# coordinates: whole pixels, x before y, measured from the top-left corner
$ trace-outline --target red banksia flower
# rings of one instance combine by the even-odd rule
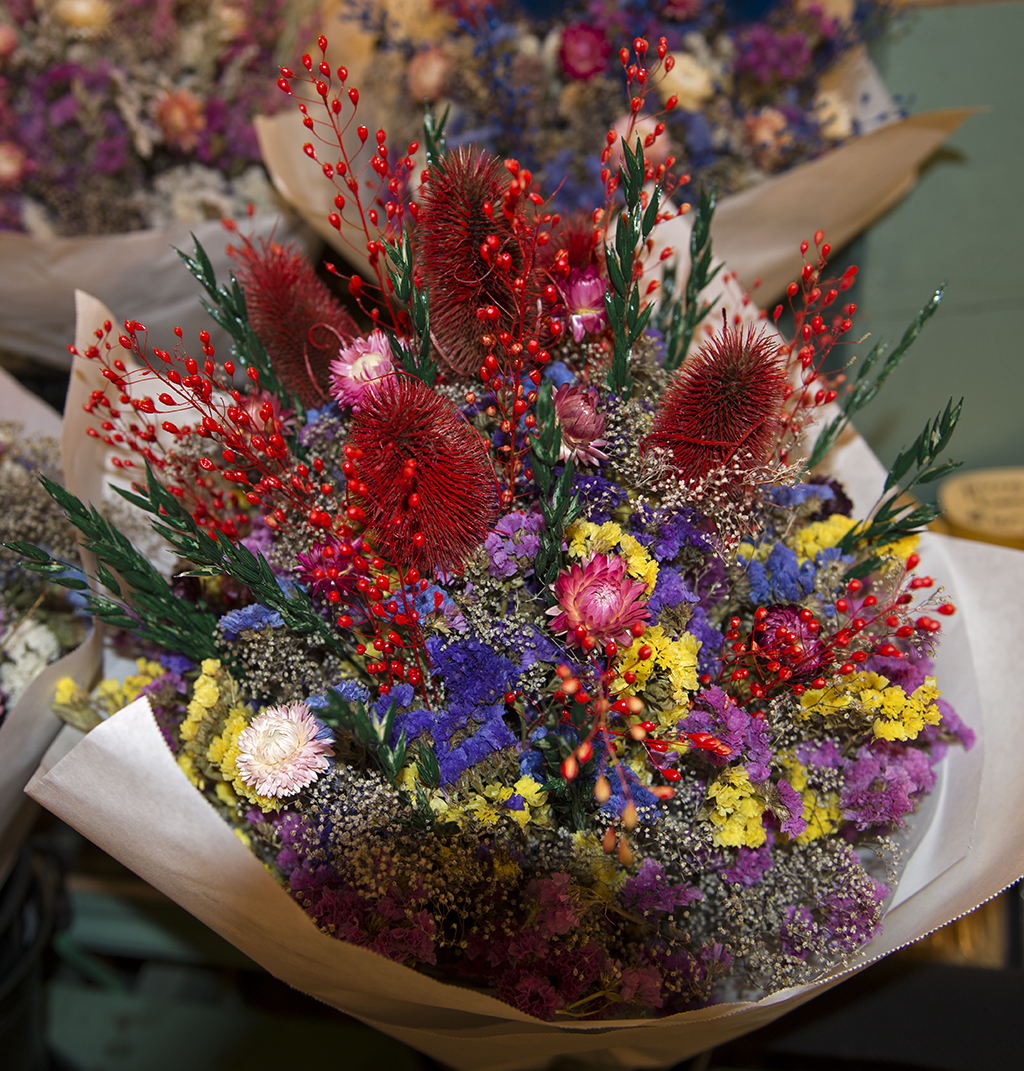
[[[497,512],[495,481],[486,443],[450,403],[416,378],[395,376],[377,382],[367,391],[353,416],[347,454],[354,471],[346,467],[350,487],[357,488],[367,525],[374,532],[381,551],[395,563],[426,570],[438,567],[458,570],[471,552],[483,542]]]
[[[339,346],[359,334],[357,326],[342,305],[337,301],[306,259],[293,249],[270,241],[261,241],[258,249],[248,238],[243,247],[231,251],[241,266],[239,281],[244,291],[250,324],[267,351],[273,368],[286,389],[298,393],[304,405],[311,407],[322,405],[329,397],[331,360],[337,357]]]
[[[775,443],[785,384],[785,370],[779,358],[779,342],[750,326],[745,332],[725,327],[722,334],[708,341],[673,378],[661,398],[651,434],[644,440],[644,446],[667,448],[679,478],[690,481],[699,480],[715,469],[730,465],[742,470],[765,462]]]
[[[420,206],[417,231],[419,239],[419,268],[429,289],[431,331],[442,365],[459,375],[469,375],[479,367],[483,354],[480,341],[483,334],[507,327],[514,298],[508,281],[516,272],[503,274],[494,267],[497,257],[504,253],[517,257],[517,249],[512,245],[510,227],[502,212],[503,197],[510,179],[500,161],[480,152],[460,148],[434,164]],[[502,315],[498,323],[479,321],[476,310],[485,306],[496,306]],[[489,239],[498,241],[487,263],[480,250]],[[491,217],[486,213],[484,205],[491,205]]]

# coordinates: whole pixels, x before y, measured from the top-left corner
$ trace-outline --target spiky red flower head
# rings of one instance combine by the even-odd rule
[[[502,212],[503,197],[511,180],[500,161],[473,148],[458,148],[433,164],[419,208],[417,229],[420,272],[429,289],[431,332],[442,364],[458,375],[470,375],[480,366],[483,355],[480,339],[484,333],[507,329],[514,298],[509,283],[516,271],[501,272],[494,266],[501,253],[517,258],[518,251],[511,241],[511,229]],[[477,309],[493,305],[501,316],[497,323],[478,320]],[[490,240],[491,248],[486,259],[480,249]],[[491,215],[485,211],[484,205],[491,205]]]
[[[485,440],[469,425],[452,403],[413,377],[393,376],[376,382],[363,396],[359,409],[354,413],[347,452],[353,471],[346,468],[350,486],[360,497],[365,519],[382,553],[397,564],[429,570],[439,567],[458,570],[472,551],[483,542],[496,515],[495,480]]]
[[[651,434],[643,441],[646,447],[659,446],[669,450],[678,476],[686,481],[699,480],[714,470],[729,464],[743,470],[765,462],[775,443],[785,384],[785,369],[779,358],[779,342],[751,325],[746,331],[726,327],[678,371],[661,397]]]
[[[305,406],[321,406],[329,397],[331,360],[337,356],[339,346],[359,334],[357,325],[315,272],[311,264],[291,247],[284,247],[272,241],[261,240],[258,249],[249,238],[243,238],[244,246],[230,250],[241,267],[239,281],[244,291],[250,325],[268,352],[273,369],[286,389],[298,393]]]

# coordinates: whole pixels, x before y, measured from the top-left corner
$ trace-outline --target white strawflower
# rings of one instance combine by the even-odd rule
[[[316,720],[306,703],[295,702],[269,708],[259,714],[239,736],[237,766],[241,780],[259,795],[274,798],[292,795],[313,782],[328,766],[328,756],[333,755],[329,730]]]

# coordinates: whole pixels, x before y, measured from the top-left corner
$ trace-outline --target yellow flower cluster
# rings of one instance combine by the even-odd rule
[[[251,710],[239,701],[237,688],[227,671],[223,670],[218,660],[208,659],[201,664],[201,675],[196,681],[179,734],[184,746],[178,757],[179,765],[192,782],[202,790],[210,779],[218,797],[226,806],[236,806],[240,797],[266,810],[273,810],[281,805],[279,801],[258,795],[241,780],[237,766],[238,739],[251,720]]]
[[[929,677],[909,697],[900,686],[891,686],[888,678],[872,672],[859,672],[839,684],[820,690],[808,690],[801,698],[801,713],[805,718],[815,714],[827,719],[837,717],[856,709],[868,715],[874,715],[873,731],[876,738],[894,741],[914,740],[926,725],[937,725],[941,719],[941,713],[935,702],[940,693],[933,678]]]
[[[726,770],[708,786],[708,794],[714,808],[708,816],[713,828],[713,842],[716,846],[737,847],[744,846],[754,848],[763,845],[766,840],[766,833],[762,821],[765,805],[763,800],[756,794],[745,769],[738,766]]]
[[[643,692],[656,669],[664,670],[668,676],[675,708],[658,712],[658,720],[664,727],[671,727],[689,712],[688,693],[698,690],[697,657],[701,644],[693,635],[684,632],[678,639],[672,639],[659,624],[649,629],[623,652],[618,667],[619,675],[614,690],[636,693]],[[622,674],[631,671],[637,675],[634,685],[627,685]],[[638,654],[645,645],[653,651],[650,658],[641,661]]]
[[[648,550],[631,535],[623,532],[619,525],[610,521],[600,525],[581,520],[573,523],[567,530],[570,556],[584,560],[595,554],[605,554],[618,548],[627,563],[627,574],[634,579],[643,581],[646,585],[647,595],[653,594],[658,574],[658,565],[650,556]]]
[[[137,672],[127,677],[123,683],[115,679],[103,679],[91,694],[80,688],[72,678],[66,677],[57,682],[53,709],[68,723],[84,730],[90,729],[134,701],[143,689],[164,673],[164,669],[159,662],[140,658],[136,660]]]
[[[800,562],[813,561],[819,551],[836,546],[849,531],[857,526],[857,521],[839,514],[834,514],[825,520],[811,523],[794,531],[785,541],[797,554]]]
[[[481,792],[471,792],[464,803],[448,803],[444,808],[445,816],[462,825],[467,822],[488,827],[497,826],[504,818],[511,817],[523,828],[529,823],[547,825],[550,821],[550,807],[547,802],[547,794],[538,782],[528,775],[522,777],[511,787],[496,782],[486,784]],[[516,794],[523,800],[523,808],[511,809],[504,805]]]
[[[802,816],[807,824],[805,831],[792,839],[800,846],[830,834],[839,824],[840,819],[839,796],[834,792],[819,794],[807,786],[806,767],[791,756],[781,756],[787,780],[792,788],[801,795],[803,802]]]

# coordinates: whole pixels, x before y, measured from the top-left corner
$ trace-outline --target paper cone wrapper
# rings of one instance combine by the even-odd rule
[[[0,335],[7,350],[65,370],[72,360],[66,349],[75,332],[74,290],[86,280],[105,303],[125,311],[148,328],[153,338],[170,339],[173,327],[181,326],[193,344],[200,329],[208,329],[218,351],[230,347],[229,335],[212,322],[201,306],[198,286],[174,250],[193,253],[193,233],[205,248],[220,280],[236,265],[225,253],[230,237],[218,219],[164,229],[137,231],[113,235],[61,238],[40,238],[18,233],[0,232],[0,291],[5,297],[0,309]],[[281,242],[301,239],[296,224],[268,214],[238,224],[244,230],[251,226],[255,237],[274,237]]]
[[[445,984],[321,933],[185,777],[160,736],[145,698],[135,702],[79,741],[58,739],[27,788],[28,793],[287,983],[463,1071],[505,1071],[541,1067],[561,1054],[611,1068],[646,1068],[672,1064],[770,1022],[883,955],[917,939],[993,897],[1024,874],[1024,778],[1020,774],[1024,721],[1014,669],[1018,657],[1016,636],[1004,625],[1024,595],[1024,553],[928,534],[922,538],[921,558],[959,610],[944,626],[936,671],[943,692],[980,738],[970,753],[953,746],[939,768],[939,783],[914,820],[909,839],[916,846],[877,937],[847,966],[810,985],[785,990],[755,1002],[724,1004],[661,1019],[587,1023],[545,1023],[524,1014],[482,992]],[[834,454],[834,471],[846,479],[862,511],[880,484],[881,468],[861,439],[855,439]]]
[[[748,292],[755,291],[759,304],[769,308],[798,275],[803,263],[798,242],[821,228],[834,250],[849,242],[903,197],[915,184],[919,167],[975,109],[943,109],[892,122],[895,107],[864,49],[856,49],[832,75],[826,87],[840,94],[863,133],[816,159],[720,199],[712,226],[714,254],[728,263]],[[324,177],[320,165],[307,157],[302,148],[312,137],[297,109],[255,119],[261,155],[277,191],[326,242],[367,278],[375,279],[364,251],[370,236],[359,226],[343,221],[340,231],[332,227],[327,216],[334,211],[334,187]],[[685,279],[689,269],[689,223],[681,216],[658,227],[658,244],[673,246],[679,257],[677,276]],[[364,94],[359,103],[359,120],[371,130],[388,126],[388,115],[381,103]],[[344,138],[347,151],[353,155],[359,145],[352,123]],[[367,206],[377,191],[361,193]]]
[[[24,787],[63,724],[50,710],[57,680],[69,675],[85,688],[91,685],[100,664],[100,639],[94,632],[79,647],[48,667],[32,683],[10,710],[0,727],[0,884],[37,810],[23,794]],[[0,368],[0,419],[19,422],[26,436],[49,436],[60,441],[62,425],[60,414],[25,388],[5,371]]]

